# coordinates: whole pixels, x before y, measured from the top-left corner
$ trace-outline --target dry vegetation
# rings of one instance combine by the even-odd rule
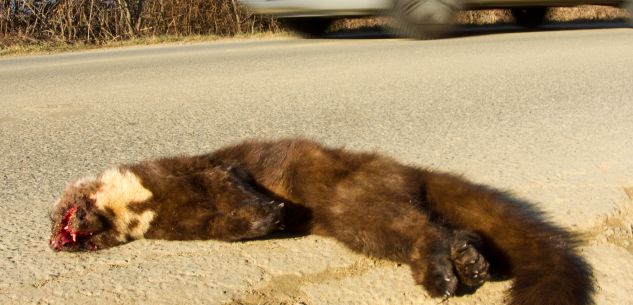
[[[221,37],[241,35],[254,35],[260,33],[275,33],[281,30],[279,24],[274,20],[259,17],[236,4],[236,0],[0,0],[0,54],[11,48],[27,49],[32,45],[51,49],[62,48],[71,45],[86,45],[99,46],[130,42],[149,43],[153,41],[194,40],[198,37]],[[553,10],[548,19],[556,21],[607,19],[623,18],[627,16],[623,10],[609,7],[591,6],[584,6],[576,8],[562,8]],[[502,10],[461,11],[456,19],[463,24],[487,24],[512,22],[512,18],[508,11]],[[386,18],[346,19],[336,23],[332,30],[336,31],[358,28],[375,28],[384,25]]]
[[[553,8],[549,13],[547,19],[552,22],[565,22],[579,20],[587,21],[602,20],[613,20],[626,18],[628,15],[624,9],[606,6],[593,6],[587,5],[585,6]],[[459,22],[463,24],[483,24],[506,23],[514,22],[513,18],[508,10],[481,10],[479,11],[468,11],[460,12],[457,17]]]
[[[586,21],[609,20],[616,20],[628,18],[628,13],[623,9],[606,6],[594,6],[586,5],[586,6],[555,8],[550,11],[547,18],[550,22],[566,22],[580,20]],[[459,12],[456,17],[458,23],[468,25],[480,25],[506,23],[513,23],[514,20],[509,10],[472,10]],[[333,25],[333,30],[345,30],[363,28],[377,28],[387,24],[387,18],[359,18],[357,19],[349,19],[341,20]]]
[[[0,45],[7,45],[15,43],[39,42],[90,43],[96,44],[142,37],[163,36],[180,36],[203,35],[233,36],[238,34],[280,30],[277,23],[268,19],[256,16],[236,5],[236,0],[3,0],[0,4]]]

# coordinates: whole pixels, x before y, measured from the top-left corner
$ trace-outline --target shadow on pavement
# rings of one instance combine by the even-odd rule
[[[576,20],[568,22],[549,22],[535,28],[527,28],[516,25],[512,23],[502,23],[486,25],[457,25],[446,38],[454,38],[511,33],[535,32],[556,31],[582,30],[595,29],[628,28],[633,28],[623,19],[617,19],[610,21],[580,20]],[[381,27],[373,26],[375,27],[369,27],[350,30],[342,30],[331,33],[322,38],[329,39],[388,39],[396,37],[387,30]]]

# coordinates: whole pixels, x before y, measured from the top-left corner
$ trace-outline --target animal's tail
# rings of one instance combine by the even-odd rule
[[[484,241],[484,257],[486,252],[500,255],[490,261],[492,269],[497,261],[505,261],[514,280],[509,296],[509,305],[593,305],[594,281],[591,267],[576,251],[578,240],[573,234],[547,221],[542,214],[527,202],[523,202],[504,193],[481,185],[474,184],[454,175],[423,172],[424,190],[429,209],[439,217],[455,227],[469,229],[481,235]]]

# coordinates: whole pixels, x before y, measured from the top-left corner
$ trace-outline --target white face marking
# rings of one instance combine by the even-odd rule
[[[115,168],[104,171],[99,177],[99,181],[101,185],[100,189],[90,197],[95,201],[96,207],[103,211],[110,209],[115,215],[113,224],[120,233],[119,240],[125,241],[128,234],[133,238],[138,239],[143,238],[144,233],[149,229],[151,221],[155,218],[155,212],[151,211],[145,211],[139,215],[128,208],[132,204],[143,202],[149,200],[153,195],[149,190],[143,187],[139,178],[135,174],[128,170],[123,170]],[[129,224],[134,221],[138,221],[138,225],[134,226],[130,231]]]

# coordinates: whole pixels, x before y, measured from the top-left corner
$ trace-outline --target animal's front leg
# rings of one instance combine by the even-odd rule
[[[284,203],[271,197],[266,190],[259,186],[248,173],[236,167],[217,166],[202,173],[199,177],[200,184],[204,185],[209,195],[209,205],[214,206],[218,213],[212,217],[209,227],[210,237],[217,240],[233,241],[261,237],[279,228],[283,222],[283,213]]]
[[[252,202],[241,206],[225,214],[215,217],[210,225],[211,237],[219,240],[232,241],[256,238],[264,236],[280,228],[283,217],[283,210],[284,204],[276,201],[271,201],[267,202]]]

